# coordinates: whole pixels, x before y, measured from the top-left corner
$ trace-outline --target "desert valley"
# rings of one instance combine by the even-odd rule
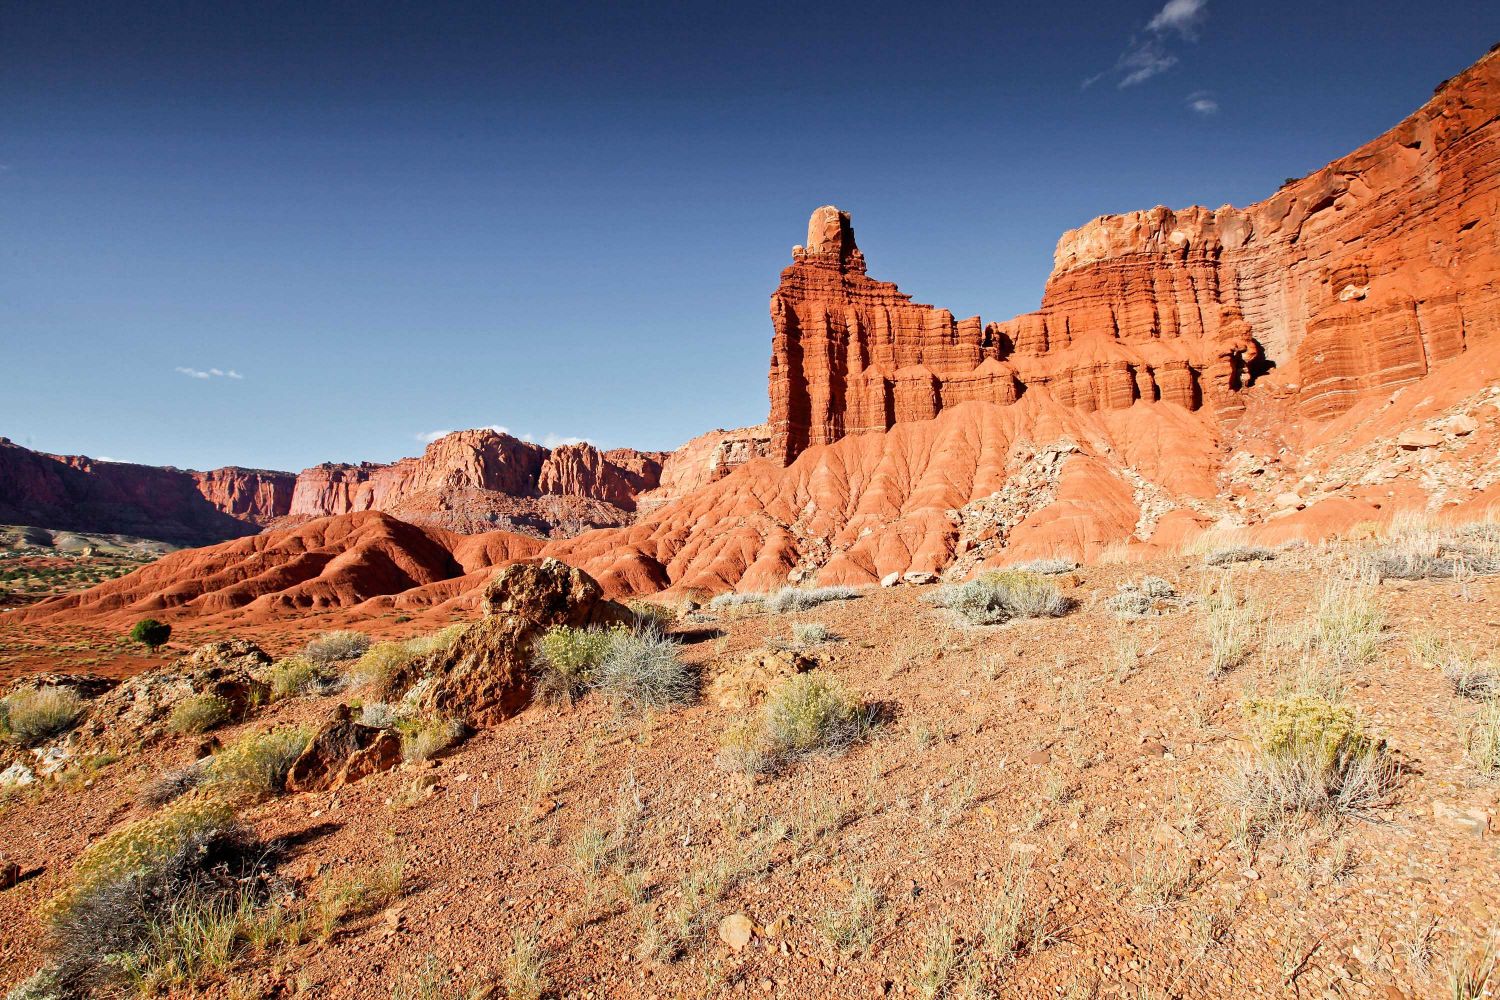
[[[670,452],[530,442],[496,429],[456,430],[394,464],[327,462],[297,472],[228,467],[199,472],[47,453],[0,442],[0,985],[13,1000],[85,996],[356,997],[1281,997],[1475,1000],[1500,995],[1500,114],[1500,46],[1366,145],[1242,208],[1157,208],[1100,217],[1060,236],[1039,309],[1010,319],[959,318],[879,278],[882,247],[858,245],[850,213],[818,206],[770,296],[768,413],[762,425],[708,431]]]

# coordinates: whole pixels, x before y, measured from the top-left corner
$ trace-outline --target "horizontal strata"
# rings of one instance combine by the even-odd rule
[[[785,463],[809,447],[932,417],[943,408],[974,400],[1011,404],[1029,389],[1044,388],[1067,405],[1089,410],[1127,407],[1139,400],[1168,402],[1231,417],[1243,410],[1242,391],[1273,367],[1282,385],[1295,386],[1300,414],[1321,419],[1348,410],[1360,398],[1413,380],[1500,326],[1500,232],[1500,58],[1493,53],[1445,85],[1422,108],[1373,142],[1247,208],[1155,209],[1099,218],[1061,237],[1040,310],[1001,323],[954,318],[949,311],[914,302],[893,284],[869,278],[848,215],[830,206],[818,210],[770,302],[775,335],[770,382],[773,452]]]

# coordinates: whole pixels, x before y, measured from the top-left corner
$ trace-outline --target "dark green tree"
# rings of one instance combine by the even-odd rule
[[[130,631],[131,640],[145,645],[154,651],[159,647],[167,642],[171,634],[171,626],[151,618],[147,618],[136,623]]]

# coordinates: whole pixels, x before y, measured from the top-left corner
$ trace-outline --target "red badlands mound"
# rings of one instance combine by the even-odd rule
[[[204,548],[173,553],[132,574],[78,594],[43,602],[10,617],[16,621],[93,619],[128,622],[150,615],[170,621],[185,617],[251,622],[327,609],[346,609],[384,598],[364,610],[374,614],[394,607],[422,610],[456,598],[483,585],[494,567],[534,555],[541,547],[539,540],[504,532],[470,536],[415,526],[379,512],[361,512],[312,522]]]

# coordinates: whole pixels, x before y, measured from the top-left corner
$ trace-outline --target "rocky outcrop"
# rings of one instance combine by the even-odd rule
[[[332,719],[320,727],[310,740],[306,748],[289,768],[285,789],[290,792],[322,791],[340,788],[369,775],[390,769],[401,762],[401,739],[393,732],[355,722],[348,706],[339,704]]]
[[[1233,417],[1245,407],[1241,391],[1274,368],[1278,383],[1295,388],[1301,414],[1318,419],[1345,411],[1362,397],[1414,380],[1500,327],[1500,118],[1500,57],[1493,53],[1445,85],[1415,114],[1363,148],[1246,209],[1164,208],[1100,218],[1061,237],[1040,310],[1005,322],[985,324],[914,302],[892,284],[869,279],[847,215],[830,206],[818,209],[770,304],[775,335],[770,382],[773,453],[786,463],[807,448],[933,416],[942,409],[970,400],[1010,404],[1029,389],[1044,388],[1063,403],[1091,411],[1159,401]]]
[[[705,485],[718,481],[745,464],[756,459],[769,457],[772,449],[772,434],[769,425],[761,425],[731,430],[717,429],[696,437],[667,455],[662,462],[657,489],[636,498],[639,510],[651,510]]]
[[[636,509],[636,495],[655,488],[659,482],[662,470],[661,456],[625,450],[602,452],[586,443],[559,446],[548,455],[540,470],[535,487],[541,493],[594,498],[628,511]]]
[[[585,573],[551,558],[539,562],[516,564],[501,570],[485,588],[482,600],[485,615],[446,646],[408,666],[401,687],[424,681],[423,707],[439,716],[477,727],[493,725],[516,714],[531,701],[533,679],[531,663],[535,642],[552,626],[599,627],[628,623],[632,618],[626,607],[605,599],[601,587]]]

